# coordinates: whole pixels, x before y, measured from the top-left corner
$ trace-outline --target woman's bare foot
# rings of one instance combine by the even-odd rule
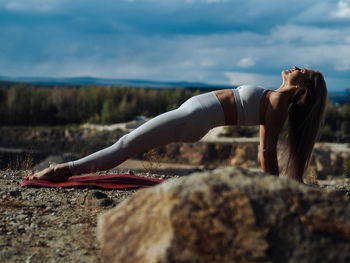
[[[47,168],[39,172],[30,174],[30,175],[25,178],[28,180],[37,179],[41,180],[45,180],[58,182],[62,182],[67,181],[70,176],[72,175],[69,168],[69,164],[67,163],[62,163],[64,164],[59,164],[52,167]]]

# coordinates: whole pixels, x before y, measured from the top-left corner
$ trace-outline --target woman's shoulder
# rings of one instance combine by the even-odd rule
[[[266,96],[266,97],[272,106],[287,107],[289,106],[289,100],[288,96],[280,92],[275,91],[271,90],[268,90]]]
[[[266,132],[270,136],[278,138],[278,136],[288,115],[289,107],[289,101],[288,97],[284,94],[276,91],[269,90],[266,95],[265,105],[266,105],[264,116],[264,123],[261,123],[264,125]]]

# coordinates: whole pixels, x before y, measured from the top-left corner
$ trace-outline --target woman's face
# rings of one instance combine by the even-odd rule
[[[305,83],[311,79],[314,73],[314,71],[310,69],[301,69],[297,67],[294,66],[293,69],[282,71],[283,84],[292,85],[301,85],[304,83]]]

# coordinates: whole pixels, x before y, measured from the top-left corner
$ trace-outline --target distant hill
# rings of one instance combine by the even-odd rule
[[[227,85],[219,85],[197,82],[178,81],[172,82],[160,81],[144,80],[122,79],[109,79],[105,78],[83,77],[62,78],[38,77],[21,77],[15,78],[0,76],[0,83],[2,86],[9,87],[15,83],[24,83],[36,85],[49,86],[81,86],[88,85],[111,86],[141,87],[148,88],[175,88],[180,87],[187,88],[191,88],[208,89],[212,90],[221,89],[234,88],[237,86]],[[335,103],[343,103],[350,99],[345,90],[343,91],[329,92],[329,99]]]
[[[89,85],[112,86],[124,86],[133,87],[156,88],[173,88],[177,87],[192,88],[209,88],[214,89],[233,88],[229,85],[217,85],[198,82],[190,82],[182,81],[172,82],[145,80],[119,79],[96,78],[90,77],[83,77],[61,78],[54,78],[32,77],[20,77],[16,78],[4,77],[0,76],[0,82],[8,84],[12,82],[13,83],[24,83],[47,86],[74,86]]]
[[[350,102],[350,93],[347,94],[347,92],[345,89],[344,91],[332,92],[329,93],[328,96],[331,101],[335,103],[339,103],[341,104],[347,102],[347,101]]]

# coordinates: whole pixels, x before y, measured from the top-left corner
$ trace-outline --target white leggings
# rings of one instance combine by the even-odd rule
[[[198,141],[211,129],[215,127],[225,125],[225,119],[223,110],[219,100],[214,92],[207,93],[192,97],[182,104],[178,109],[167,112],[156,117],[150,120],[136,129],[122,137],[114,144],[108,147],[83,158],[69,163],[70,171],[75,175],[94,172],[113,168],[130,158],[135,156],[139,153],[174,142],[194,142]]]

